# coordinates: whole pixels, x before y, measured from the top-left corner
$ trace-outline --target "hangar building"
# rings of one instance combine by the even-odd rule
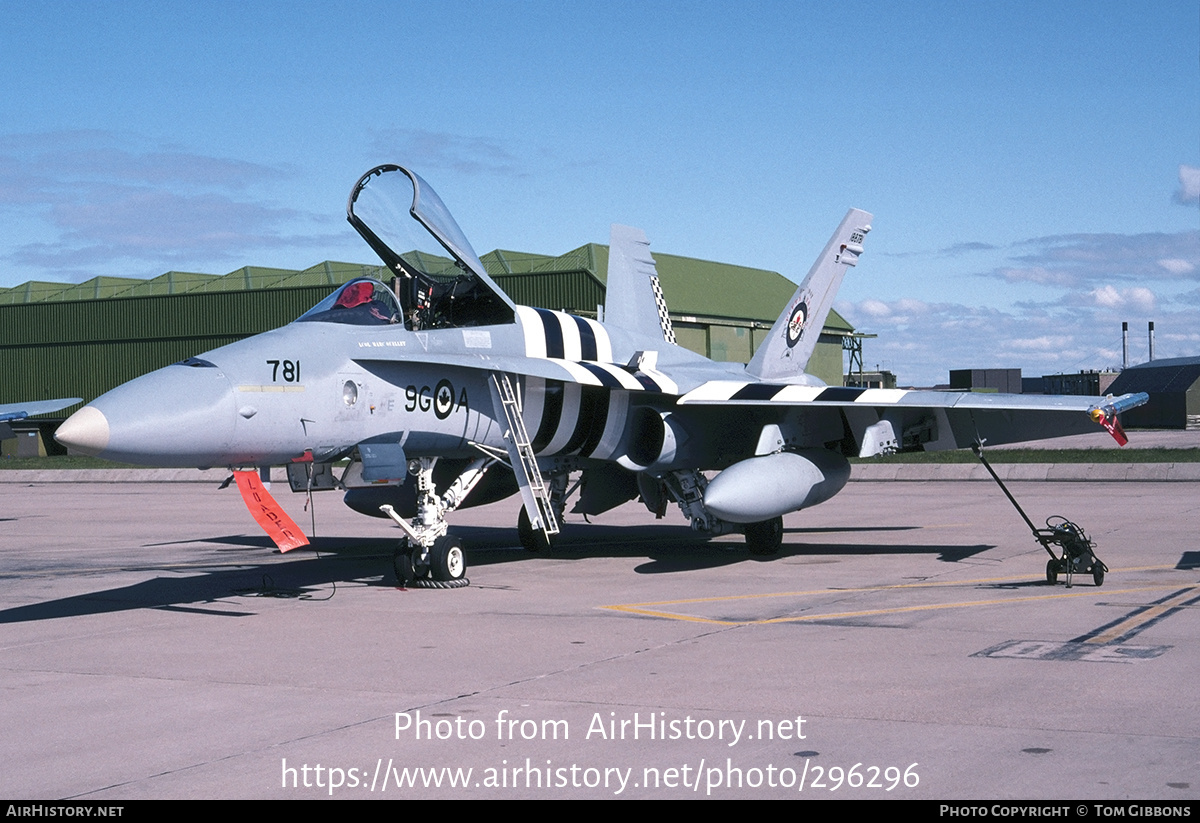
[[[1122,420],[1126,426],[1148,428],[1200,429],[1200,357],[1179,358],[1155,360],[1125,369],[1109,387],[1109,392],[1118,395],[1130,392],[1147,392],[1151,398],[1146,405],[1124,413]]]

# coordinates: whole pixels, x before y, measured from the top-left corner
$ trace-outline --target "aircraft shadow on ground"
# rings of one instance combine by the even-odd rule
[[[396,539],[318,536],[310,546],[282,556],[277,551],[264,558],[262,552],[272,547],[267,537],[234,535],[178,542],[208,545],[206,556],[189,565],[127,563],[123,572],[159,573],[157,577],[126,586],[0,610],[0,624],[37,621],[145,609],[228,617],[252,616],[256,597],[283,597],[318,601],[334,596],[337,585],[394,587],[396,583],[391,564]],[[841,557],[871,555],[937,555],[943,562],[956,562],[994,548],[989,545],[915,545],[808,543],[795,541],[796,534],[903,530],[909,527],[786,530],[782,551],[772,557],[749,556],[741,540],[701,540],[686,526],[667,526],[631,531],[628,527],[566,525],[555,548],[550,553],[531,553],[516,545],[516,531],[510,528],[465,526],[454,529],[466,546],[468,570],[545,558],[560,560],[615,558],[646,559],[632,570],[639,574],[666,574],[725,567],[748,562],[771,562],[796,557]]]
[[[943,562],[955,562],[991,549],[991,545],[947,545],[845,544],[808,542],[802,537],[807,534],[853,533],[906,531],[920,528],[908,526],[811,528],[807,529],[785,529],[784,543],[779,553],[771,556],[757,556],[749,554],[739,534],[715,540],[698,537],[688,526],[676,525],[632,529],[627,526],[585,525],[567,524],[549,553],[530,553],[514,547],[516,535],[512,529],[489,527],[458,527],[455,532],[465,543],[469,565],[476,568],[501,563],[519,562],[536,557],[570,560],[605,558],[648,558],[647,562],[636,567],[634,571],[641,574],[659,574],[716,568],[749,562],[768,562],[803,556],[918,555],[936,554]]]

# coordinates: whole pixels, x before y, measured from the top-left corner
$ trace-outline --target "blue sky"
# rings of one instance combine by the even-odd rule
[[[435,186],[481,254],[496,247],[553,254],[606,238],[612,221],[642,227],[655,250],[775,270],[799,280],[850,205],[876,214],[866,254],[844,286],[837,306],[860,330],[880,335],[866,347],[866,361],[896,370],[903,384],[945,382],[947,368],[1021,367],[1027,375],[1119,365],[1121,320],[1132,323],[1132,361],[1145,360],[1145,321],[1156,320],[1157,357],[1200,355],[1200,6],[1193,2],[936,3],[497,2],[426,3],[5,3],[0,53],[0,287],[32,280],[80,281],[96,275],[154,276],[170,269],[222,273],[246,264],[303,268],[325,259],[372,263],[373,255],[344,221],[345,198],[357,175],[381,161],[409,164]]]

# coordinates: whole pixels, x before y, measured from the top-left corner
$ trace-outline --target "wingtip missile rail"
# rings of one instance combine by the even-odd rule
[[[1126,394],[1115,398],[1110,396],[1102,403],[1092,408],[1089,412],[1091,419],[1106,429],[1122,448],[1129,442],[1121,426],[1117,416],[1121,413],[1145,404],[1150,400],[1146,392]]]

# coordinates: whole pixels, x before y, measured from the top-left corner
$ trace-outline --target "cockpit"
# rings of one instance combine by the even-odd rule
[[[298,322],[316,321],[358,325],[390,325],[402,322],[403,316],[400,303],[395,295],[384,283],[370,278],[358,278],[347,283],[319,303],[299,318]]]
[[[352,281],[299,319],[335,322],[402,323],[408,330],[418,330],[513,323],[516,306],[489,277],[474,250],[434,190],[416,173],[396,165],[381,165],[365,173],[354,186],[347,207],[348,220],[394,274],[390,289],[375,280]],[[374,283],[368,296],[365,283]]]

